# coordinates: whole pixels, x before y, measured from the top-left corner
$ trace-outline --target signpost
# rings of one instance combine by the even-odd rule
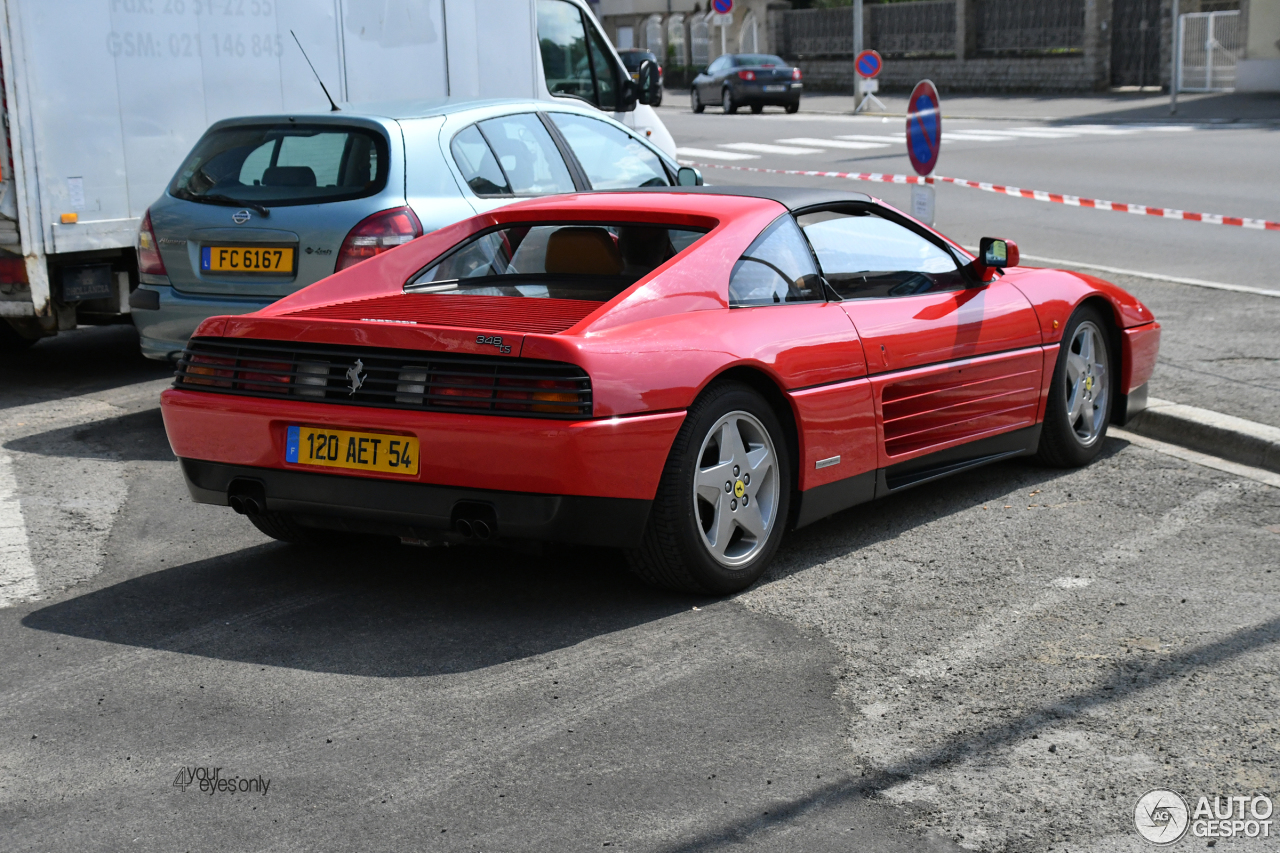
[[[883,61],[880,55],[874,50],[868,49],[860,51],[855,58],[855,68],[858,78],[858,91],[864,97],[855,109],[855,113],[862,112],[867,106],[868,102],[872,102],[882,111],[886,109],[884,104],[873,94],[878,91],[878,80],[875,79],[883,68]]]
[[[940,100],[935,86],[927,79],[918,83],[911,94],[908,104],[906,123],[906,140],[908,155],[913,167],[920,176],[927,176],[931,174],[937,162],[941,145],[942,119],[940,109]],[[912,216],[932,227],[934,220],[934,187],[928,184],[917,184],[912,187]]]
[[[719,26],[721,33],[721,55],[728,53],[727,46],[727,31],[732,22],[733,0],[713,0],[712,9],[716,14],[715,23]]]

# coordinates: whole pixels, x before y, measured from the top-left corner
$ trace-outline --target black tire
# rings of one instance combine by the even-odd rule
[[[1036,458],[1040,463],[1054,467],[1079,467],[1090,463],[1100,452],[1105,438],[1120,373],[1112,342],[1112,324],[1098,309],[1092,306],[1083,306],[1069,318],[1062,338],[1051,384]],[[1093,380],[1079,388],[1071,375],[1073,369],[1068,362],[1074,356],[1080,356],[1079,348],[1091,334],[1093,347],[1101,356],[1103,368],[1099,378],[1096,366],[1092,364],[1085,375]],[[1092,410],[1095,416],[1089,419],[1082,414],[1072,415],[1071,408],[1073,398],[1078,392],[1086,397],[1083,406]]]
[[[788,114],[794,114],[798,112],[799,106],[799,102],[791,103],[785,106],[785,112]]]
[[[715,384],[694,402],[674,442],[655,497],[643,543],[627,553],[630,570],[650,584],[690,593],[727,594],[744,590],[760,578],[774,556],[784,532],[792,489],[789,452],[784,430],[765,398],[748,386],[734,381]],[[752,493],[749,472],[728,469],[724,497],[714,506],[694,494],[700,472],[723,463],[725,452],[711,443],[728,428],[754,453],[772,444],[774,461],[771,469],[755,468],[757,480]],[[745,526],[735,526],[738,519],[750,522],[743,496],[755,501],[750,512],[763,521],[764,537],[751,536]],[[715,547],[708,539],[710,527],[727,532],[720,548],[724,561],[738,560],[729,566],[712,554]],[[731,510],[741,516],[724,516],[725,524],[717,527],[735,494],[743,503]]]
[[[703,113],[706,105],[701,102],[697,87],[691,89],[691,95],[690,95],[692,111],[697,114]]]
[[[735,114],[739,106],[735,103],[731,89],[727,87],[723,89],[721,103],[724,114]]]
[[[752,114],[758,114],[762,113],[763,109],[763,105],[755,104],[757,105],[751,105],[750,110]]]

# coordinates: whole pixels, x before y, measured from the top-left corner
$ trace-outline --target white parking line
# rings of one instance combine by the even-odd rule
[[[962,141],[1011,141],[1013,137],[968,131],[948,131],[943,139]]]
[[[849,141],[801,137],[775,140],[779,143],[841,149],[860,150],[890,147],[890,141],[881,142],[855,141]]]
[[[35,597],[39,592],[35,569],[28,545],[26,529],[19,502],[17,482],[13,472],[11,456],[0,450],[0,608]]]
[[[772,154],[796,155],[805,154],[822,153],[821,149],[813,148],[795,147],[748,142],[725,143],[720,147],[738,150]]]
[[[841,135],[836,137],[837,139],[848,140],[856,140],[886,143],[892,143],[905,144],[905,134],[902,133],[889,135],[873,135],[859,134]]]
[[[1051,258],[1026,254],[1021,254],[1022,259],[1035,261],[1060,266],[1076,267],[1116,274],[1219,290],[1244,293],[1272,297],[1280,297],[1280,290],[1271,290],[1262,288],[1145,272],[1071,260]]]
[[[678,155],[684,156],[735,161],[742,160],[759,159],[758,155],[746,154],[720,150],[685,147],[676,148]]]

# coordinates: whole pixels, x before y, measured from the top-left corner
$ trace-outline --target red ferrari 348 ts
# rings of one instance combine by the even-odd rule
[[[1142,405],[1161,331],[1148,308],[1122,290],[1090,275],[1019,267],[1015,243],[987,238],[977,256],[869,195],[824,190],[699,187],[555,197],[504,207],[438,231],[327,278],[254,314],[210,319],[197,330],[161,403],[167,430],[195,501],[234,507],[272,538],[306,544],[352,533],[398,536],[405,541],[538,540],[618,546],[643,579],[680,589],[720,594],[745,588],[762,574],[787,527],[800,527],[843,509],[985,463],[1027,454],[1053,466],[1081,466],[1097,456],[1108,426]]]

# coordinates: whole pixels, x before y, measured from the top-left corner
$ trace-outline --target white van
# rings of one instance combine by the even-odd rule
[[[209,125],[226,117],[313,111],[331,107],[321,82],[338,104],[403,99],[467,100],[509,98],[587,102],[609,113],[674,157],[674,142],[648,103],[656,99],[656,84],[646,92],[634,83],[584,0],[47,0],[0,0],[0,63],[7,120],[0,160],[0,319],[0,350],[19,348],[40,337],[78,324],[116,322],[130,312],[128,293],[138,286],[137,235],[142,217]]]

